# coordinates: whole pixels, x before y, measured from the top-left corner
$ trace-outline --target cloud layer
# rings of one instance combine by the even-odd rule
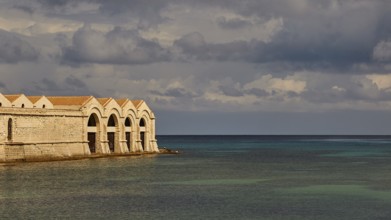
[[[96,96],[106,96],[139,98],[147,100],[153,108],[159,111],[206,112],[309,112],[361,111],[366,112],[387,111],[391,108],[391,14],[391,1],[351,0],[182,0],[167,0],[146,2],[141,0],[30,0],[5,0],[0,2],[0,92],[55,95],[67,95],[92,94]]]

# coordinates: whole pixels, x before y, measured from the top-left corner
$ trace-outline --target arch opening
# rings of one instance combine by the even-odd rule
[[[125,123],[125,134],[127,147],[130,152],[131,149],[131,122],[130,118],[126,118]]]
[[[99,141],[99,120],[98,116],[94,113],[92,114],[91,114],[88,120],[87,131],[88,142],[89,148],[91,153],[96,153],[97,145]]]
[[[118,121],[117,117],[113,114],[111,115],[110,115],[107,126],[107,136],[110,152],[115,152],[115,147],[119,141],[118,122]]]

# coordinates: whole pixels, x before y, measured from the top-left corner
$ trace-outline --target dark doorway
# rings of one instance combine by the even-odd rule
[[[145,120],[144,118],[141,118],[139,123],[140,129],[140,137],[142,149],[145,150],[145,123],[146,125]]]
[[[88,142],[89,148],[91,153],[96,153],[96,133],[94,132],[88,132],[88,140],[89,144]]]
[[[126,118],[125,123],[125,132],[126,142],[129,152],[131,148],[131,122],[129,118]]]
[[[109,117],[108,123],[107,138],[110,151],[111,152],[115,152],[115,146],[117,142],[118,137],[117,136],[117,131],[116,129],[117,125],[117,121],[114,114]]]
[[[131,141],[131,132],[126,132],[126,143],[129,151],[130,151]]]
[[[115,135],[115,132],[109,132],[107,133],[108,139],[108,141],[110,152],[114,152]]]
[[[145,146],[144,148],[145,144],[144,146],[145,142],[145,132],[140,132],[141,145],[144,151],[145,150]]]

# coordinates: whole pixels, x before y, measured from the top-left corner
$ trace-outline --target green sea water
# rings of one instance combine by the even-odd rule
[[[391,219],[391,136],[158,136],[158,145],[179,150],[181,155],[169,155],[106,158],[50,162],[7,164],[0,164],[0,219],[288,219]]]

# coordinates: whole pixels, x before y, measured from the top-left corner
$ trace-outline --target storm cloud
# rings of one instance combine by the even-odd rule
[[[9,32],[0,29],[0,62],[9,63],[16,63],[22,61],[33,61],[37,60],[39,55],[38,51],[27,42],[19,38],[16,34]]]
[[[247,118],[272,112],[280,116],[298,114],[302,116],[301,120],[312,120],[306,114],[324,114],[328,121],[340,110],[345,115],[358,110],[368,123],[375,112],[388,112],[391,107],[391,14],[391,1],[351,0],[173,0],[152,1],[134,0],[30,0],[2,0],[0,6],[0,91],[10,93],[23,93],[35,95],[86,95],[124,97],[146,100],[153,109],[173,117],[177,115],[202,115],[206,118],[225,113],[233,117],[244,117],[246,122],[257,121]],[[367,129],[373,129],[377,125],[373,124]]]
[[[63,60],[78,63],[99,63],[122,64],[145,64],[170,60],[170,53],[159,45],[159,43],[155,41],[142,38],[136,30],[126,30],[117,26],[112,30],[107,32],[103,32],[92,29],[89,25],[86,25],[75,32],[71,46],[63,48]]]

